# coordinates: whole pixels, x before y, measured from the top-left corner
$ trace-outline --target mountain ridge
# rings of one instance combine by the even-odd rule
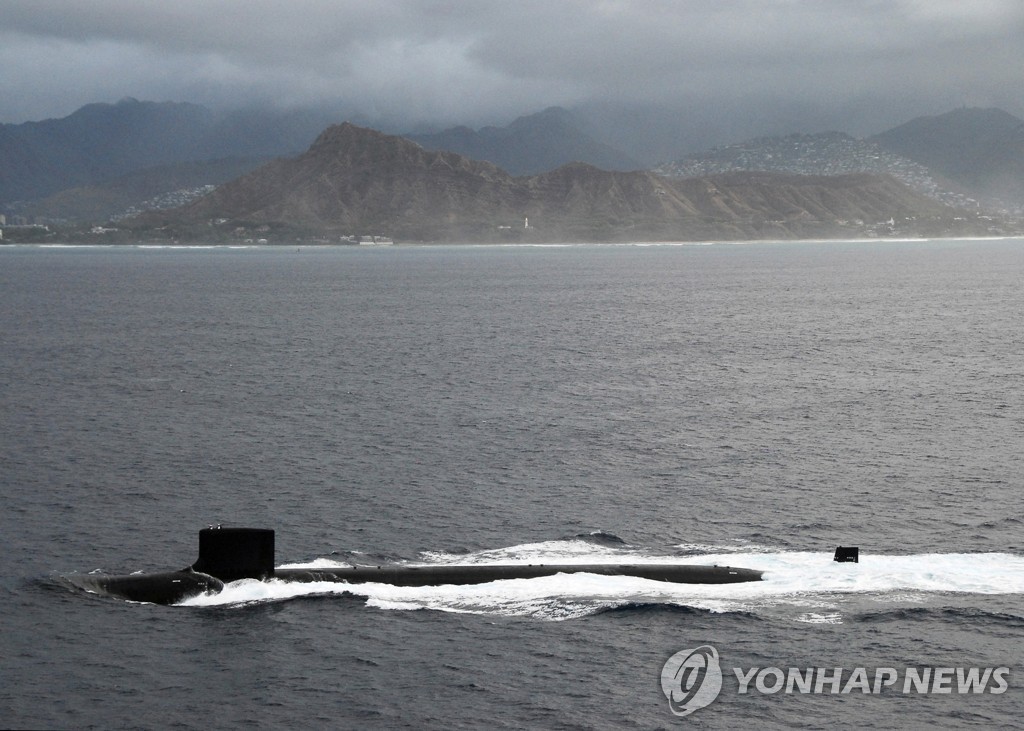
[[[847,235],[890,221],[919,227],[949,225],[956,217],[953,210],[914,192],[891,177],[861,174],[832,177],[803,176],[773,173],[737,173],[675,181],[644,171],[606,171],[578,161],[535,176],[513,176],[494,164],[443,151],[430,151],[408,139],[345,123],[327,128],[305,153],[295,158],[276,160],[175,211],[143,215],[136,225],[179,233],[217,225],[237,230],[297,230],[329,237],[377,233],[408,241],[497,241],[508,240],[593,241],[795,238]]]
[[[489,126],[474,130],[465,126],[453,127],[434,134],[413,133],[402,135],[429,149],[445,149],[476,159],[490,161],[514,175],[535,175],[574,161],[586,162],[606,170],[636,170],[644,166],[622,152],[596,140],[584,131],[584,123],[562,107],[550,107],[538,113],[519,117],[504,127]]]
[[[224,183],[230,171],[245,173],[245,166],[222,162],[225,158],[253,160],[300,154],[325,130],[327,112],[256,110],[219,115],[197,105],[173,102],[143,102],[127,98],[115,104],[89,104],[63,119],[0,126],[0,212],[20,221],[55,222],[62,220],[101,222],[147,206],[147,201],[179,189]],[[855,172],[891,174],[924,194],[948,204],[1022,213],[1024,197],[1024,143],[1019,139],[1022,121],[1001,110],[962,109],[933,118],[921,117],[868,140],[857,140],[840,132],[755,139],[756,145],[741,142],[689,158],[689,166],[702,159],[714,162],[697,171],[664,165],[655,170],[660,174],[683,176],[743,170],[769,170],[816,175]],[[488,158],[506,173],[538,175],[575,160],[613,171],[634,168],[620,158],[603,165],[601,154],[619,155],[590,137],[586,118],[556,107],[518,118],[504,127],[452,128],[420,145],[424,150],[458,146],[469,159]],[[809,155],[790,167],[791,151],[769,164],[722,164],[723,151],[760,147],[762,152],[777,153],[779,144],[795,139],[818,155],[822,140],[836,148],[833,167],[815,165]],[[447,134],[460,144],[440,145],[438,136]],[[871,157],[877,158],[872,165],[857,164]],[[146,181],[133,188],[131,180]],[[481,154],[465,154],[466,147]]]
[[[114,104],[98,103],[86,105],[64,118],[0,126],[0,204],[41,199],[71,188],[102,185],[145,169],[229,158],[265,158],[299,153],[330,122],[321,115],[258,110],[217,115],[205,107],[185,102],[152,102],[126,98]]]
[[[1024,121],[1000,109],[963,107],[941,115],[916,118],[871,138],[872,142],[923,165],[963,187],[983,200],[996,201],[1008,207],[1024,210]]]

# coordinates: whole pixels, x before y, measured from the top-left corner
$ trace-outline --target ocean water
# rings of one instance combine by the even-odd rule
[[[0,247],[0,721],[4,726],[60,728],[679,728],[1019,728],[1024,640],[1024,510],[1020,496],[1024,472],[1024,239],[632,246],[296,248]],[[237,582],[220,594],[169,607],[128,603],[75,590],[65,578],[76,573],[179,569],[195,560],[198,530],[211,523],[276,529],[278,563],[722,562],[766,571],[763,583],[706,587],[580,574],[452,588]],[[742,693],[734,669],[768,668],[897,669],[901,681],[879,692]],[[724,675],[718,699],[683,719],[673,714],[661,684],[662,667],[675,653],[707,644],[716,648]],[[1002,693],[902,693],[906,668],[1009,668]],[[830,555],[837,544],[861,546],[860,564],[835,564]]]

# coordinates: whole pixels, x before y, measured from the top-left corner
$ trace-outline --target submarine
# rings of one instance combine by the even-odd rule
[[[198,595],[219,593],[227,583],[243,579],[274,580],[305,583],[332,582],[355,584],[374,582],[406,587],[441,585],[469,585],[509,579],[529,579],[559,574],[584,573],[612,576],[629,576],[667,582],[693,584],[728,584],[762,580],[762,571],[728,566],[680,564],[517,564],[495,565],[355,565],[321,568],[275,568],[275,533],[273,529],[211,527],[199,531],[199,559],[187,568],[162,573],[121,575],[75,574],[65,577],[72,585],[89,592],[136,602],[171,605]]]

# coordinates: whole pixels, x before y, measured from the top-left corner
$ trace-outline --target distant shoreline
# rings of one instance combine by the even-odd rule
[[[917,243],[962,241],[966,242],[979,241],[1024,240],[1024,235],[991,236],[910,237],[779,239],[680,241],[574,242],[542,242],[520,243],[490,242],[397,242],[388,246],[354,246],[349,244],[300,242],[292,243],[169,243],[144,242],[130,243],[41,242],[0,242],[0,249],[146,249],[162,250],[167,249],[189,250],[224,249],[248,250],[295,249],[384,250],[396,248],[457,247],[502,248],[629,247],[639,248],[672,247],[740,246],[763,244],[853,244],[876,243]]]

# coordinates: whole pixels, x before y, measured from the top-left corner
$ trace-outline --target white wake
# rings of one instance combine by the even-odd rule
[[[648,555],[629,549],[593,545],[585,541],[551,541],[461,555],[438,553],[424,554],[424,564],[595,563],[666,563],[730,565],[764,571],[764,581],[721,585],[676,584],[625,576],[603,576],[591,574],[562,574],[550,577],[496,581],[483,584],[407,587],[375,583],[352,585],[332,582],[300,583],[246,580],[229,583],[220,594],[195,597],[182,603],[189,607],[238,606],[316,595],[354,595],[365,597],[369,606],[392,610],[424,609],[533,617],[557,620],[584,616],[606,609],[634,604],[676,605],[718,612],[751,612],[782,607],[791,609],[795,620],[816,623],[841,622],[842,601],[860,596],[885,604],[915,605],[939,594],[999,595],[1024,593],[1024,557],[1004,553],[887,555],[861,554],[860,563],[834,563],[830,552],[773,552],[748,546],[743,550],[680,557]],[[320,559],[306,564],[289,564],[290,568],[340,566],[345,564]]]

